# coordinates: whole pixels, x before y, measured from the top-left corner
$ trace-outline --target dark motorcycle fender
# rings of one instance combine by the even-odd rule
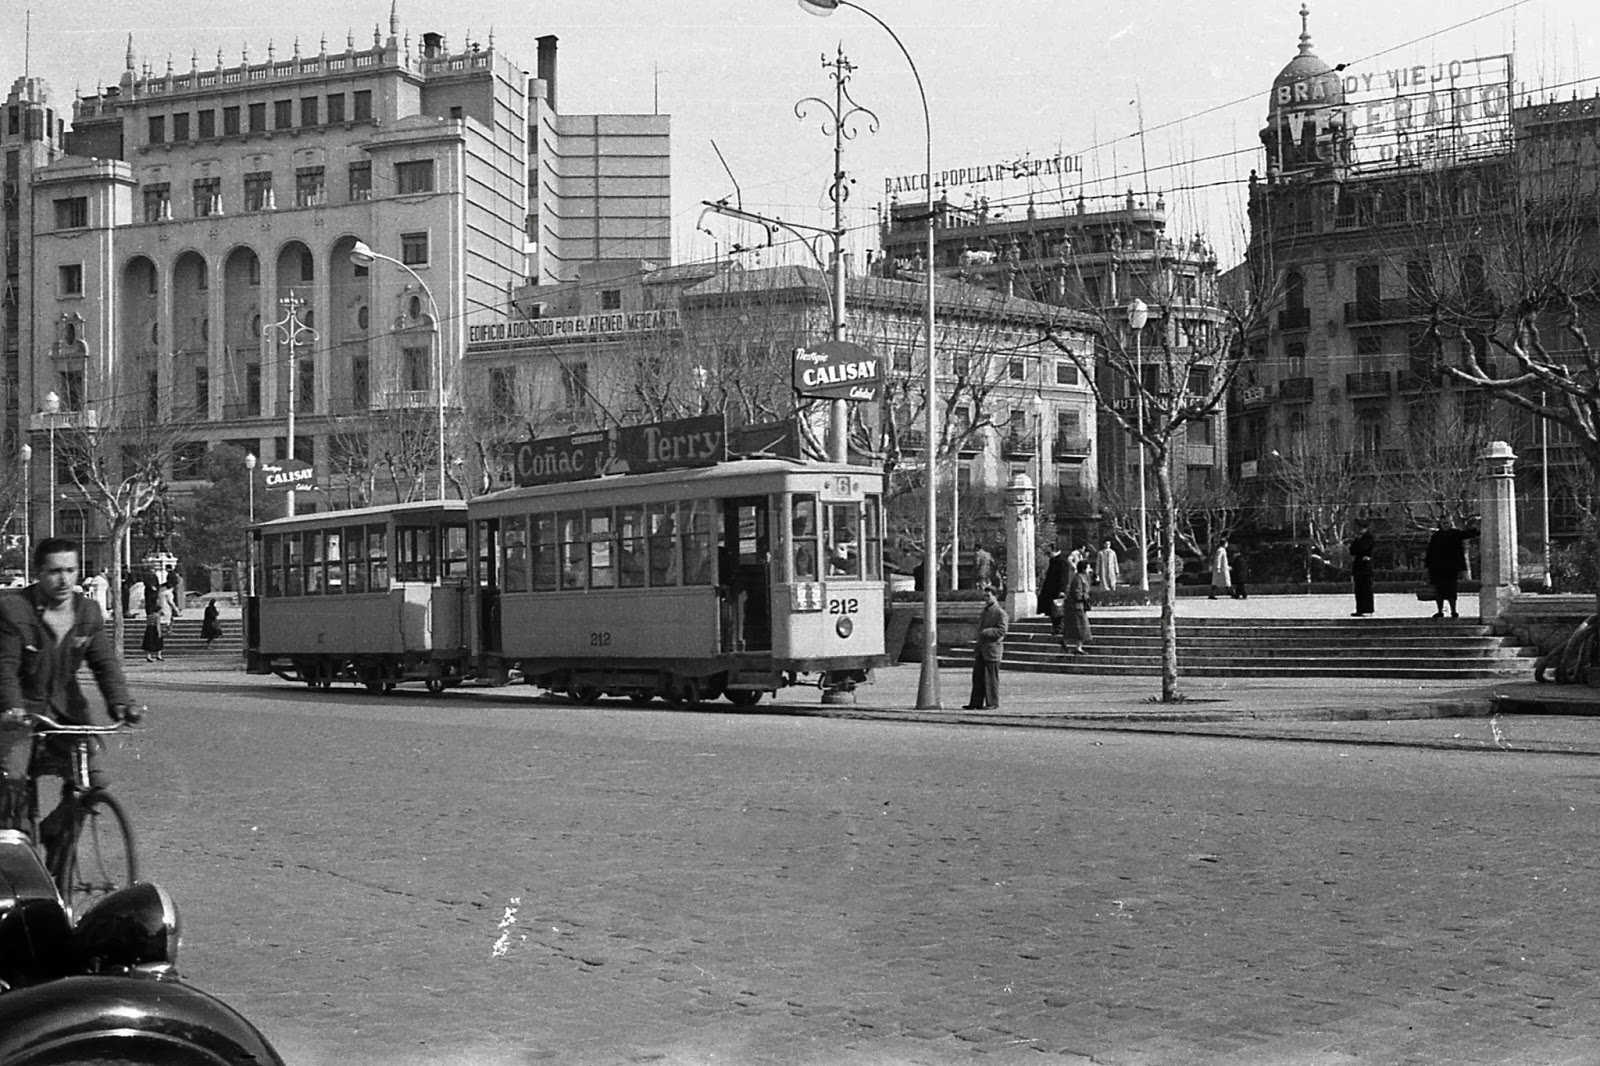
[[[12,1066],[59,1060],[69,1049],[104,1054],[111,1048],[142,1056],[139,1060],[178,1063],[217,1061],[243,1066],[285,1066],[282,1059],[255,1027],[225,1003],[176,979],[133,976],[75,976],[0,994],[0,1063]]]

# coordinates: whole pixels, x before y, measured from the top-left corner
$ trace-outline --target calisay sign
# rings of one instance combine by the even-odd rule
[[[315,488],[315,470],[311,464],[299,460],[286,458],[262,464],[262,472],[264,487],[269,491],[307,490]]]
[[[832,340],[796,348],[793,357],[793,386],[801,397],[858,401],[878,401],[882,394],[882,375],[880,360],[864,347],[850,342]]]

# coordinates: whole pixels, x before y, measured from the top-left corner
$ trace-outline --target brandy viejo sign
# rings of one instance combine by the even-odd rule
[[[826,341],[811,346],[796,348],[793,357],[793,386],[799,395],[810,398],[862,401],[875,401],[881,398],[882,380],[880,360],[864,347],[845,341]]]

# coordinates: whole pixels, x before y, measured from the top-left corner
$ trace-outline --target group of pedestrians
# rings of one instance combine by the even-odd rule
[[[1447,606],[1450,618],[1459,618],[1458,601],[1460,575],[1467,570],[1466,541],[1480,537],[1481,531],[1475,523],[1458,529],[1452,516],[1445,514],[1439,517],[1424,554],[1424,567],[1433,590],[1436,607],[1433,619],[1444,619]],[[1355,603],[1354,617],[1366,617],[1375,614],[1373,557],[1376,549],[1376,538],[1367,521],[1358,521],[1356,536],[1349,543]]]

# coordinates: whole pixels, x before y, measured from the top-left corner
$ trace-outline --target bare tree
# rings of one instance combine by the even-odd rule
[[[8,545],[14,537],[20,537],[20,530],[25,518],[27,493],[26,468],[19,458],[0,472],[0,548]],[[31,560],[22,559],[19,567],[25,574],[30,570]],[[10,565],[11,548],[5,548],[0,557],[7,560],[6,565]],[[20,556],[21,548],[19,544],[16,549]]]

